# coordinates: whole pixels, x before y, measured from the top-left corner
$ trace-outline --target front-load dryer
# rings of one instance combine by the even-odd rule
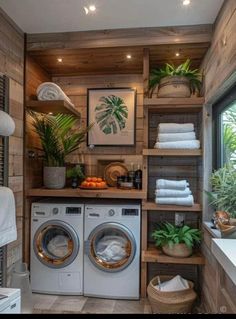
[[[79,295],[83,294],[83,229],[84,205],[79,202],[71,200],[67,202],[58,200],[47,200],[39,202],[32,203],[31,222],[31,264],[30,266],[32,291],[41,293],[71,295]]]
[[[85,205],[85,230],[84,263],[84,295],[111,299],[139,299],[140,293],[140,220],[140,204],[125,204],[115,205]]]

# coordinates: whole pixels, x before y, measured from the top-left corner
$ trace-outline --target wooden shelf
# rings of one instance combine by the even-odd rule
[[[56,190],[43,188],[29,189],[26,194],[29,197],[68,197],[101,198],[110,198],[114,199],[118,198],[123,199],[145,199],[146,197],[146,191],[131,189],[133,190],[122,190],[115,188],[109,187],[111,188],[109,188],[105,190],[87,190],[67,188],[63,189]]]
[[[161,250],[152,246],[150,247],[149,247],[147,251],[142,251],[142,262],[152,263],[156,263],[177,264],[185,264],[200,265],[204,265],[205,263],[205,259],[203,255],[199,252],[196,252],[191,256],[187,258],[177,258],[168,256],[164,254]]]
[[[52,101],[47,101],[29,100],[31,101],[27,101],[26,104],[27,108],[31,109],[36,112],[44,113],[48,113],[47,114],[51,112],[54,114],[61,113],[67,114],[71,114],[76,116],[80,118],[80,113],[66,101],[62,100]]]
[[[144,210],[153,211],[163,211],[186,212],[196,212],[200,213],[202,210],[201,205],[196,203],[191,207],[186,206],[168,205],[159,205],[154,202],[143,201],[142,205],[142,209]]]
[[[186,156],[184,157],[193,156],[202,156],[202,150],[200,149],[189,150],[187,149],[143,149],[143,155],[146,156],[179,156],[181,157]]]
[[[160,108],[163,113],[164,108],[169,108],[173,111],[177,111],[182,108],[185,109],[189,109],[189,111],[196,112],[201,111],[205,101],[204,97],[193,97],[189,98],[144,98],[144,107],[150,108],[154,108],[158,110]]]

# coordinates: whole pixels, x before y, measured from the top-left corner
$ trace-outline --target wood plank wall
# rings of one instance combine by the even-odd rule
[[[143,134],[143,82],[142,75],[106,75],[102,76],[91,76],[69,77],[59,77],[53,78],[53,81],[59,85],[71,99],[77,109],[81,114],[81,125],[85,126],[87,122],[87,88],[102,88],[131,87],[137,89],[137,106],[136,129],[136,147],[96,147],[92,150],[88,149],[85,143],[82,145],[80,151],[68,157],[68,162],[75,163],[80,160],[79,154],[83,154],[84,159],[86,166],[86,173],[89,175],[98,175],[97,167],[98,160],[112,160],[124,161],[127,166],[130,167],[131,163],[138,164],[142,164]]]
[[[205,92],[206,104],[204,112],[204,185],[204,189],[209,189],[209,177],[212,171],[212,104],[223,94],[224,94],[231,85],[236,82],[236,38],[235,34],[236,28],[236,0],[226,0],[219,14],[215,24],[212,43],[210,48],[203,62],[202,67],[205,79]],[[217,313],[221,312],[220,306],[227,306],[226,313],[232,311],[232,307],[228,306],[226,300],[224,304],[220,303],[225,299],[222,295],[222,289],[220,289],[219,278],[227,277],[224,270],[219,266],[211,252],[210,245],[211,237],[205,230],[203,246],[203,251],[206,257],[206,264],[202,270],[202,301],[206,311],[210,313]],[[213,211],[208,208],[208,200],[204,195],[204,220],[210,220]],[[234,300],[236,291],[234,287]]]
[[[16,262],[22,260],[22,241],[23,219],[23,121],[24,117],[23,113],[23,94],[24,72],[24,36],[5,15],[1,10],[0,12],[0,72],[6,75],[10,78],[9,92],[10,96],[10,106],[9,104],[10,113],[14,120],[16,125],[16,129],[14,135],[9,140],[9,186],[14,192],[16,204],[17,228],[17,240],[7,246],[7,260],[8,274],[11,269],[11,266]]]
[[[236,29],[236,0],[226,0],[220,12],[216,21],[213,36],[212,42],[211,46],[206,55],[202,65],[203,71],[205,78],[205,92],[206,102],[209,103],[212,99],[216,99],[222,93],[222,89],[225,88],[225,83],[232,75],[236,81],[236,35],[235,37]]]

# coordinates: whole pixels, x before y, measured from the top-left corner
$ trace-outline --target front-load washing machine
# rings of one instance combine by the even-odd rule
[[[115,205],[85,205],[85,225],[84,268],[84,295],[104,298],[125,299],[139,299],[140,283],[140,213],[141,209],[139,204],[121,204]]]
[[[32,291],[42,293],[72,295],[81,295],[83,292],[83,229],[84,205],[77,201],[44,200],[44,201],[32,203],[31,222],[31,264],[30,266]]]

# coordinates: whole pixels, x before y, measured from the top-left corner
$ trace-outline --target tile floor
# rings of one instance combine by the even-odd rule
[[[147,299],[141,299],[138,301],[114,300],[103,299],[93,298],[89,298],[81,296],[60,296],[37,294],[33,293],[33,313],[37,314],[38,313],[52,314],[55,313],[64,313],[73,314],[77,313],[104,314],[117,314],[121,313],[136,314],[152,313],[150,305]]]

